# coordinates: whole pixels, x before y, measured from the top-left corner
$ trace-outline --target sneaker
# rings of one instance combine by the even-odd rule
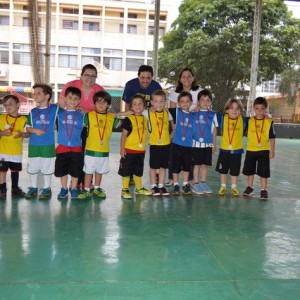
[[[180,195],[180,190],[178,185],[176,185],[178,184],[174,185],[171,193],[173,194],[171,195]]]
[[[74,189],[70,189],[71,200],[77,199],[78,197],[78,189],[76,188],[72,188]]]
[[[57,197],[58,200],[62,200],[67,199],[68,195],[68,189],[62,188],[61,188],[60,192]]]
[[[39,196],[39,200],[43,200],[51,198],[52,192],[51,193],[51,189],[50,187],[48,188],[44,188],[42,189],[40,194]]]
[[[226,192],[226,187],[222,186],[221,186],[219,190],[218,195],[223,196],[225,196]]]
[[[165,182],[165,186],[168,187],[172,186],[174,182],[172,181],[174,180],[167,180],[169,181]]]
[[[267,190],[261,190],[260,193],[260,199],[263,200],[267,200],[268,198],[268,194]]]
[[[91,199],[91,193],[88,191],[85,190],[77,196],[77,199],[82,200],[86,200]]]
[[[91,194],[92,194],[92,196],[96,198],[105,199],[106,197],[106,195],[103,189],[101,188],[96,188],[98,189],[94,189]]]
[[[212,193],[212,189],[204,182],[205,183],[200,183],[202,187],[203,192],[206,194],[211,194]]]
[[[11,196],[14,197],[25,197],[25,193],[21,188],[17,187],[18,188],[12,188],[11,192]]]
[[[29,192],[25,193],[25,198],[28,199],[36,197],[38,193],[38,189],[36,188],[30,187],[29,186],[28,191]]]
[[[132,199],[132,195],[129,190],[130,189],[122,189],[121,193],[121,197],[125,199]]]
[[[6,188],[2,190],[0,190],[0,199],[6,199],[7,192]]]
[[[190,184],[187,184],[183,186],[182,189],[184,195],[191,195],[192,193],[191,189],[189,185]]]
[[[170,194],[165,187],[163,187],[159,188],[159,189],[162,196],[169,196]]]
[[[154,197],[161,196],[161,192],[159,188],[156,186],[151,189],[152,194]]]
[[[231,188],[231,195],[235,197],[239,197],[240,194],[237,188],[235,187],[233,188]]]
[[[195,183],[192,189],[192,191],[196,194],[201,195],[199,194],[204,194],[204,192],[202,188],[202,185],[198,184],[200,183]]]
[[[144,188],[142,188],[138,190],[136,188],[135,193],[137,195],[143,195],[147,196],[152,195],[152,192],[148,190],[143,187]]]
[[[243,195],[243,196],[247,197],[251,197],[251,194],[252,196],[254,189],[249,186],[244,190]]]

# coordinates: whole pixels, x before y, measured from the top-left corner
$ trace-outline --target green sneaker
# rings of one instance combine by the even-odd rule
[[[52,194],[51,188],[50,187],[48,188],[43,188],[42,187],[41,192],[39,196],[39,200],[46,200],[51,198]]]
[[[105,199],[106,197],[106,195],[103,189],[99,188],[98,189],[94,189],[92,192],[92,196],[96,198],[98,198]]]
[[[91,195],[92,196],[90,192],[89,191],[85,191],[85,189],[82,193],[77,196],[77,199],[82,200],[86,200],[91,199]]]
[[[138,190],[136,188],[135,193],[137,195],[143,195],[147,196],[152,195],[152,192],[148,190],[143,187],[144,188],[142,188]]]
[[[132,199],[132,195],[129,190],[130,189],[122,189],[121,193],[121,197],[125,199]]]

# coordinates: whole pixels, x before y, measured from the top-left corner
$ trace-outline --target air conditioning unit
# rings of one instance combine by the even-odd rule
[[[0,68],[0,77],[5,77],[6,76],[6,72],[5,68],[1,67]]]

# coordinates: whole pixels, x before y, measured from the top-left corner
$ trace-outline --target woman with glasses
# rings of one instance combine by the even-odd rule
[[[81,75],[80,79],[74,80],[67,83],[64,87],[61,93],[59,101],[59,105],[63,107],[64,105],[64,101],[65,91],[68,87],[72,86],[77,88],[81,90],[81,100],[79,104],[79,108],[85,113],[86,113],[95,109],[93,101],[93,97],[96,92],[104,90],[104,88],[96,83],[97,74],[97,70],[95,66],[91,64],[87,64],[82,68]]]

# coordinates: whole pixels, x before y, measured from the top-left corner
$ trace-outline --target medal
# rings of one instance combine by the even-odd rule
[[[68,146],[72,145],[71,144],[70,140],[69,142],[68,140]]]
[[[100,141],[100,145],[104,145],[104,142],[102,141]]]
[[[201,137],[200,139],[199,137],[199,142],[202,143],[203,143],[204,139]]]
[[[184,141],[185,141],[186,138],[184,136],[181,138],[183,142]]]
[[[104,122],[100,119],[99,121],[98,115],[98,112],[95,112],[96,114],[97,125],[99,138],[100,140],[100,145],[103,145],[104,143],[104,141],[103,140],[106,129],[107,121],[107,113],[105,113],[105,121],[104,126],[102,125],[103,123]],[[101,133],[100,127],[101,128],[102,128],[103,126],[103,129]],[[99,112],[100,115],[104,115],[102,114],[100,114]]]
[[[162,112],[162,117],[161,128],[160,125],[159,118],[157,116],[157,112],[155,112],[156,123],[157,125],[159,136],[158,143],[161,144],[162,140],[161,140],[164,124],[164,109]]]
[[[158,139],[158,143],[161,144],[162,140],[160,139]]]
[[[258,147],[260,148],[261,146],[260,142],[257,146]]]
[[[260,136],[259,137],[258,131],[259,125],[257,124],[257,120],[254,116],[255,125],[256,135],[258,144],[257,145],[258,148],[262,147],[261,146],[261,141],[263,133],[264,124],[265,118],[262,119],[262,123],[260,132]]]
[[[68,111],[64,111],[65,124],[66,128],[66,133],[68,140],[68,146],[72,145],[71,144],[71,141],[74,128],[76,120],[77,112],[78,111],[75,111],[73,119],[71,113],[69,116],[67,112]],[[68,120],[70,120],[72,121],[71,125],[70,132],[69,131]]]
[[[5,124],[4,128],[7,129],[11,128],[10,127],[10,125],[9,124]]]
[[[143,144],[141,142],[139,145],[139,148],[142,148],[143,146]]]
[[[230,119],[229,115],[227,115],[227,121],[228,119],[227,125],[227,129],[229,144],[228,148],[231,149],[232,149],[232,143],[236,129],[238,122],[239,119],[238,118],[236,119]],[[230,135],[230,132],[232,128],[232,135]],[[233,126],[233,121],[235,121],[235,123]],[[230,127],[230,121],[232,125]]]
[[[13,124],[9,124],[8,117],[9,116],[7,113],[6,118],[7,125],[6,123],[4,127],[6,129],[9,129],[11,133],[13,133],[16,123],[16,122],[18,118],[19,117],[14,117],[13,116],[14,120]]]
[[[142,128],[141,133],[139,127],[139,123],[136,115],[133,115],[135,119],[136,125],[136,132],[137,130],[139,144],[138,147],[142,149],[143,147],[143,142],[142,144],[143,140],[145,131],[144,122],[145,117],[144,116],[140,116],[138,117],[142,117],[142,121],[141,124]]]
[[[231,144],[227,147],[230,149],[232,149],[232,145]]]

